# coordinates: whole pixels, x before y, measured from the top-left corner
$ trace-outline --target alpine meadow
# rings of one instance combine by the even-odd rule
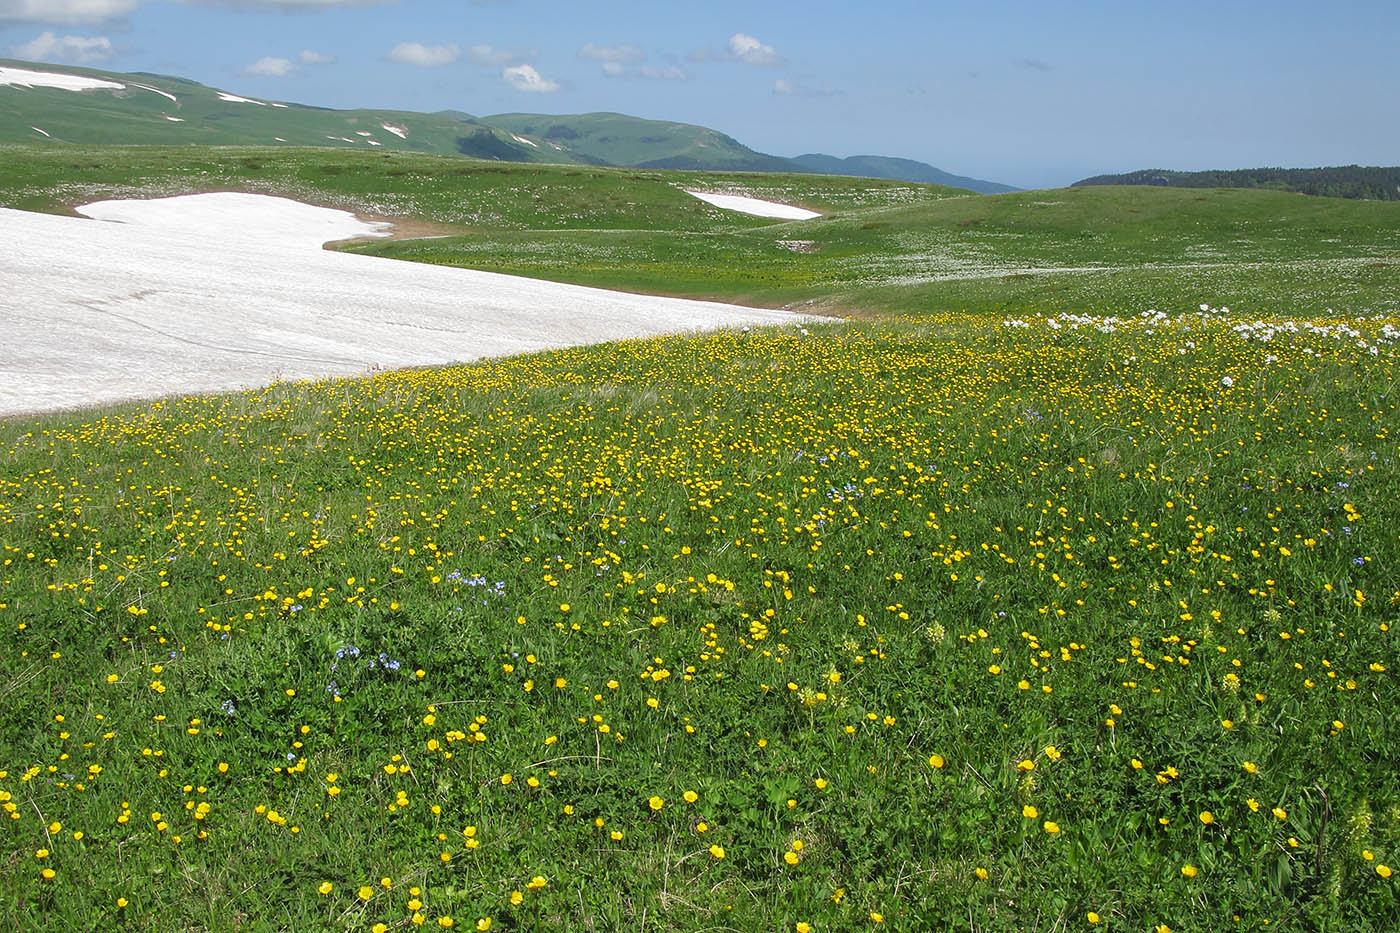
[[[219,930],[1152,931],[1392,931],[1400,927],[1400,522],[1400,203],[1255,189],[1098,185],[990,194],[909,181],[800,173],[499,162],[445,153],[259,145],[106,145],[99,140],[0,144],[0,209],[69,214],[91,201],[230,192],[275,195],[396,224],[395,237],[333,244],[369,265],[422,263],[795,313],[791,323],[675,332],[504,357],[90,406],[76,373],[70,406],[0,420],[0,923],[13,930]],[[132,305],[87,300],[79,282],[52,310],[118,326]],[[787,221],[717,208],[696,193],[803,207],[819,216]],[[497,118],[496,135],[536,132],[529,114]],[[317,134],[341,113],[309,107]],[[252,108],[269,127],[298,113]]]

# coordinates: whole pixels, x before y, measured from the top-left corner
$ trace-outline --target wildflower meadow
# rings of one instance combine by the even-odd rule
[[[630,341],[503,360],[0,422],[0,916],[9,929],[927,930],[1395,930],[1400,804],[1396,620],[1400,619],[1395,313],[1255,317],[1210,306],[1112,315],[958,313]]]

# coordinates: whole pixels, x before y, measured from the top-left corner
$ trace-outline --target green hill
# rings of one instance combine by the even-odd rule
[[[648,120],[617,113],[594,113],[575,115],[555,115],[510,113],[481,118],[483,123],[540,140],[554,148],[597,163],[642,168],[698,170],[769,171],[789,172],[802,170],[789,160],[757,152],[711,128],[675,122]]]
[[[78,90],[0,82],[0,143],[57,142],[75,144],[316,146],[365,150],[383,149],[459,155],[510,162],[606,165],[651,169],[838,174],[962,186],[981,192],[1014,190],[994,183],[962,178],[911,160],[859,157],[831,168],[757,152],[715,129],[683,123],[651,120],[611,112],[574,115],[502,114],[482,119],[455,109],[433,113],[367,109],[339,110],[247,97],[174,76],[140,73],[125,74],[90,68],[0,59],[0,68],[98,79],[112,86]]]
[[[1096,176],[1076,182],[1074,186],[1107,185],[1140,185],[1191,188],[1259,188],[1330,197],[1377,200],[1400,200],[1400,167],[1367,167],[1350,165],[1346,166],[1299,169],[1269,168],[1183,172],[1158,169],[1142,170],[1125,174]]]
[[[980,193],[997,194],[1020,190],[1011,186],[970,177],[951,174],[926,163],[907,159],[865,155],[843,158],[822,154],[803,154],[795,157],[791,160],[807,170],[827,174],[870,177],[922,182],[962,188]]]

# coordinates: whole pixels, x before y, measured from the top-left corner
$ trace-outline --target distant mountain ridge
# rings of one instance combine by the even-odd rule
[[[755,151],[716,129],[677,122],[653,120],[606,112],[569,115],[510,113],[481,118],[455,109],[433,113],[369,109],[340,110],[238,95],[177,76],[142,73],[117,73],[94,68],[0,59],[0,143],[49,141],[88,144],[166,145],[273,145],[369,148],[453,154],[500,161],[597,165],[653,169],[852,175],[954,186],[987,193],[1017,190],[1007,186],[951,174],[917,161],[870,156],[843,159],[815,154],[790,159]],[[91,79],[87,89],[73,90],[75,79]],[[68,87],[45,86],[45,82],[68,83]]]
[[[1151,169],[1116,175],[1100,175],[1074,182],[1073,187],[1100,185],[1140,185],[1199,188],[1257,188],[1286,191],[1319,196],[1377,200],[1400,200],[1400,167],[1368,167],[1349,165],[1345,166],[1298,169],[1268,168],[1190,172]]]
[[[937,184],[991,194],[1007,193],[1022,190],[1011,186],[975,178],[951,174],[926,163],[899,158],[865,155],[843,158],[822,154],[803,154],[791,159],[810,171],[825,174],[870,177]]]

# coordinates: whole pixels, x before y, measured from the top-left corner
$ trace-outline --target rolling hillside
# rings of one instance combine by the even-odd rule
[[[803,154],[791,159],[806,170],[826,174],[905,180],[962,188],[980,193],[993,194],[1007,193],[1019,190],[1011,186],[970,177],[951,174],[926,163],[906,159],[866,155],[843,158],[822,154]]]
[[[482,118],[457,110],[424,113],[398,110],[337,110],[244,96],[179,77],[144,73],[125,74],[75,66],[60,66],[0,59],[0,143],[60,142],[74,144],[315,146],[365,150],[382,149],[458,155],[508,162],[604,165],[651,169],[836,174],[953,185],[985,193],[1013,190],[1002,185],[948,174],[917,161],[862,156],[848,161],[807,155],[796,160],[757,152],[715,129],[677,122],[649,120],[616,113],[557,115],[511,113]]]

